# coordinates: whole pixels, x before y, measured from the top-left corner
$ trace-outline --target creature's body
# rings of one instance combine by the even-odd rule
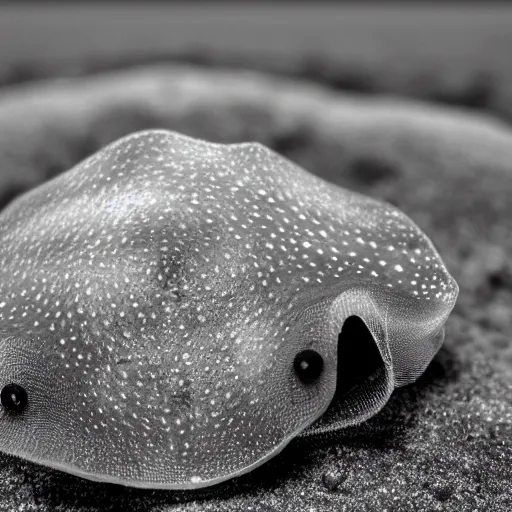
[[[338,336],[347,317],[361,317],[374,338],[383,363],[380,371],[345,394],[329,412],[329,424],[315,423],[309,431],[326,431],[362,421],[383,407],[394,387],[413,381],[420,375],[442,343],[444,323],[455,302],[458,290],[428,238],[405,216],[393,207],[328,184],[258,144],[215,145],[162,130],[134,134],[114,143],[71,170],[14,201],[0,216],[0,384],[16,402],[11,382],[26,391],[26,404],[21,411],[0,410],[0,450],[88,478],[134,486],[179,489],[205,486],[242,474],[269,459],[324,414],[336,393]],[[321,364],[311,379],[299,375],[315,358],[297,363],[297,354],[315,354]]]

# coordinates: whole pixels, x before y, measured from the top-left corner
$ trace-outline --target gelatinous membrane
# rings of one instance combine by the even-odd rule
[[[350,315],[343,323],[337,342],[337,360],[336,391],[325,413],[303,432],[301,436],[330,433],[336,431],[347,426],[359,423],[370,417],[383,407],[389,398],[394,387],[394,379],[389,365],[385,364],[377,342],[365,321],[359,315]]]

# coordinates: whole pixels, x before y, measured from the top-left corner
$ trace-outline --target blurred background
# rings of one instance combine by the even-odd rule
[[[305,100],[329,92],[344,102],[394,100],[419,100],[421,105],[446,106],[495,118],[507,123],[512,120],[512,6],[489,2],[457,3],[435,2],[247,2],[16,2],[0,2],[0,98],[6,106],[0,119],[4,126],[4,165],[0,171],[0,207],[21,192],[65,170],[101,146],[129,132],[146,128],[170,128],[214,141],[259,140],[333,181],[366,190],[375,184],[364,179],[354,184],[341,167],[353,150],[354,142],[344,143],[340,134],[331,133],[327,151],[336,153],[324,158],[318,141],[329,137],[325,129],[320,136],[312,136],[315,109]],[[379,155],[354,166],[370,175],[393,174],[395,159]],[[270,92],[274,89],[305,92],[294,97],[292,112],[284,112],[291,104]],[[400,199],[388,189],[376,193],[395,203]],[[20,145],[21,131],[31,143]]]
[[[218,142],[259,141],[329,181],[397,205],[430,236],[461,288],[459,300],[448,322],[446,343],[423,377],[413,385],[396,391],[383,412],[359,427],[347,429],[339,443],[304,443],[299,450],[287,450],[269,464],[226,486],[217,501],[194,502],[184,494],[147,493],[94,484],[0,456],[0,509],[49,511],[134,510],[232,511],[245,510],[494,510],[512,511],[512,206],[512,4],[479,2],[238,2],[0,2],[0,209],[20,194],[61,173],[106,144],[130,132],[148,128],[166,128]]]
[[[222,66],[254,69],[314,80],[334,89],[413,96],[433,101],[491,110],[510,119],[512,115],[512,66],[510,55],[512,44],[512,8],[505,3],[477,2],[397,2],[335,2],[324,4],[316,2],[247,2],[116,2],[63,2],[58,4],[16,1],[0,4],[0,84],[6,86],[47,77],[71,76],[158,62],[188,62],[205,66]]]

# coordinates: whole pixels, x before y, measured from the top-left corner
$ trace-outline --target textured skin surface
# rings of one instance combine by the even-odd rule
[[[258,144],[216,145],[161,130],[137,133],[115,142],[66,173],[14,201],[0,217],[1,263],[1,383],[16,382],[28,390],[29,406],[19,417],[2,412],[0,419],[0,447],[6,452],[87,477],[142,487],[183,488],[203,487],[248,471],[274,455],[325,411],[335,393],[337,339],[346,317],[360,315],[374,336],[384,363],[384,373],[361,390],[351,392],[330,412],[328,430],[363,421],[386,403],[394,387],[417,379],[438,349],[444,336],[443,326],[459,291],[429,240],[397,209],[326,183]],[[295,354],[311,347],[324,357],[324,371],[316,383],[304,386],[292,371]]]

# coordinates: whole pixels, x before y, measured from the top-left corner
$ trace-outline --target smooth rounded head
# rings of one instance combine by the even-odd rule
[[[217,145],[165,131],[146,131],[122,138],[65,173],[17,199],[0,214],[0,450],[86,478],[142,487],[180,489],[207,486],[250,471],[280,451],[293,437],[332,430],[363,421],[384,406],[394,387],[416,380],[436,352],[443,340],[443,326],[459,291],[429,239],[403,214],[393,207],[324,182],[259,144]],[[360,348],[369,337],[373,351]]]

